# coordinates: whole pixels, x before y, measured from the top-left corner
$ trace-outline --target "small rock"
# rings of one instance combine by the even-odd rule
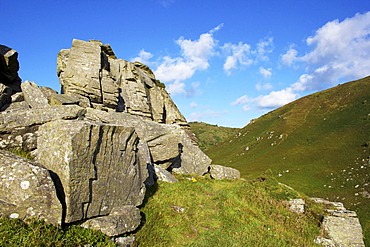
[[[173,205],[169,206],[175,211],[179,213],[183,213],[185,210],[185,208],[179,206]]]

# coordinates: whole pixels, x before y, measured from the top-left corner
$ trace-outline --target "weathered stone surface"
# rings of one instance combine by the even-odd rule
[[[0,108],[5,105],[11,102],[11,96],[13,92],[13,90],[8,86],[0,83]]]
[[[332,202],[325,200],[321,198],[311,198],[314,202],[324,204],[334,208],[325,210],[330,215],[324,215],[322,222],[322,228],[324,231],[325,235],[329,237],[329,240],[321,241],[323,245],[328,246],[341,246],[345,247],[349,246],[364,247],[365,245],[363,239],[362,228],[359,220],[356,213],[353,211],[346,210],[342,202]],[[331,245],[332,242],[335,245]],[[320,241],[320,238],[317,240]]]
[[[27,102],[23,101],[19,102],[15,102],[6,104],[1,107],[0,111],[5,111],[9,112],[10,111],[27,110],[29,109],[29,106]]]
[[[0,148],[20,148],[26,150],[34,150],[37,146],[37,140],[36,133],[40,125],[44,124],[44,123],[59,119],[77,119],[82,117],[86,110],[78,106],[54,106],[45,108],[24,110],[10,111],[0,112]]]
[[[157,166],[154,166],[155,173],[157,178],[157,180],[171,183],[178,182],[178,179],[174,177],[171,173],[161,167]]]
[[[326,233],[329,237],[331,239],[335,242],[336,246],[341,246],[345,247],[347,246],[366,247],[363,241],[362,228],[358,218],[350,217],[324,216],[323,227]]]
[[[31,108],[42,108],[47,107],[49,106],[47,97],[43,94],[41,90],[34,82],[30,81],[26,81],[21,84],[21,86],[25,101],[28,103]]]
[[[71,49],[67,50],[61,50],[58,56],[58,75],[62,88],[62,93],[79,97],[80,101],[80,106],[87,107],[91,107],[107,111],[112,111],[125,112],[162,123],[173,123],[186,124],[186,120],[173,102],[164,88],[164,84],[159,83],[156,79],[152,71],[146,66],[140,63],[131,63],[125,60],[117,59],[109,45],[104,45],[99,41],[92,41],[88,42],[79,40],[73,40]]]
[[[40,109],[35,109],[23,110],[15,112],[0,112],[0,131],[8,131],[17,128],[34,125],[39,125],[51,121],[59,119],[76,119],[82,117],[86,111],[86,110],[78,106],[74,105],[68,106],[50,106],[46,108]]]
[[[53,94],[51,97],[50,101],[50,105],[77,105],[79,104],[79,100],[77,97],[69,96],[71,95],[59,94]]]
[[[51,99],[53,95],[57,95],[58,93],[58,92],[48,87],[39,87],[39,88],[43,94],[47,99],[49,104],[51,103]]]
[[[211,163],[211,159],[201,151],[199,147],[194,142],[192,138],[187,132],[187,130],[182,128],[176,124],[160,124],[156,122],[143,119],[139,117],[117,112],[105,112],[92,109],[87,109],[85,116],[86,120],[104,123],[134,127],[140,139],[148,143],[149,148],[152,160],[152,162],[160,166],[165,169],[172,169],[173,172],[181,174],[195,174],[202,175],[208,171],[209,166]]]
[[[290,210],[296,213],[304,213],[305,211],[305,201],[303,199],[299,198],[297,199],[290,199],[288,202],[288,203]]]
[[[209,171],[212,178],[217,180],[228,179],[240,179],[240,172],[236,169],[219,165],[210,165],[210,171]]]
[[[3,84],[9,86],[13,91],[14,92],[20,92],[20,86],[21,80],[18,75],[19,66],[18,59],[18,53],[14,50],[6,46],[2,45],[0,45],[0,84]]]
[[[145,160],[139,156],[137,148],[139,140],[134,129],[130,127],[92,124],[86,121],[67,121],[59,120],[44,124],[39,129],[37,160],[58,176],[65,196],[66,212],[65,222],[72,222],[99,216],[111,215],[113,208],[123,205],[130,205],[137,206],[141,204],[145,193],[144,181],[148,177]]]
[[[134,230],[139,226],[141,221],[140,210],[134,206],[120,206],[112,209],[111,213],[107,216],[103,216],[91,219],[88,220],[80,225],[83,227],[103,231],[101,232],[109,236],[115,236],[120,235],[126,232],[130,232]]]
[[[137,243],[135,236],[128,236],[126,237],[119,237],[115,238],[115,244],[120,247],[134,247],[138,246]]]
[[[17,102],[23,102],[24,100],[24,96],[22,92],[20,92],[13,94],[11,97],[11,101],[12,103]]]
[[[47,169],[36,163],[11,153],[0,150],[0,214],[8,217],[24,219],[32,217],[43,219],[49,223],[56,224],[60,224],[62,219],[62,207],[56,195],[54,184]]]

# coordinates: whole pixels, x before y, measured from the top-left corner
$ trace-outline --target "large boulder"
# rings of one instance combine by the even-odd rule
[[[40,125],[58,119],[75,119],[82,118],[86,110],[76,105],[67,106],[61,105],[59,106],[51,106],[43,108],[30,109],[26,110],[25,109],[14,111],[5,111],[0,113],[0,148],[15,148],[27,150],[34,150],[37,146],[37,138],[36,133]]]
[[[20,88],[21,80],[18,75],[19,66],[18,59],[18,53],[14,50],[4,45],[0,45],[0,109],[4,105],[11,102],[11,95],[22,90]]]
[[[201,151],[194,141],[192,134],[187,129],[175,124],[161,124],[154,121],[147,120],[134,116],[117,112],[106,112],[88,108],[84,116],[86,120],[102,123],[106,123],[114,125],[121,125],[134,127],[140,139],[147,142],[150,151],[152,162],[165,169],[181,174],[195,174],[202,175],[208,172],[209,165],[211,164],[211,159]]]
[[[218,180],[227,179],[231,180],[234,179],[240,179],[240,172],[236,169],[219,165],[210,165],[210,172],[209,170],[210,176],[214,179]]]
[[[48,170],[44,167],[35,162],[26,159],[9,152],[4,151],[0,151],[0,214],[12,218],[16,218],[25,219],[33,217],[43,219],[47,222],[53,224],[62,224],[62,205],[58,200],[54,185]]]
[[[37,161],[53,172],[60,179],[59,193],[64,195],[64,202],[66,206],[65,219],[66,223],[104,216],[113,214],[115,219],[117,215],[114,210],[118,207],[125,206],[138,206],[142,203],[145,193],[145,187],[144,182],[148,176],[145,158],[141,156],[138,150],[139,139],[133,127],[104,125],[78,120],[58,120],[42,125],[39,129],[37,156]],[[130,219],[126,223],[123,215],[118,222],[122,224],[133,224]],[[135,224],[140,224],[140,218]]]
[[[109,45],[103,45],[102,41],[89,41],[73,40],[71,49],[65,49],[60,51],[57,62],[58,66],[57,70],[59,79],[62,87],[62,93],[78,97],[80,101],[81,106],[111,111],[125,112],[162,123],[173,123],[186,124],[186,120],[173,102],[164,88],[164,84],[155,79],[153,72],[146,66],[138,62],[132,63],[121,59],[117,59]]]

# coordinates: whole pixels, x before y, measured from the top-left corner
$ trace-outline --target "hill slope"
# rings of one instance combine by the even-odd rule
[[[139,246],[231,246],[237,247],[254,246],[320,246],[314,243],[314,238],[320,234],[316,213],[320,211],[320,206],[311,203],[307,200],[309,204],[306,213],[298,214],[291,212],[283,202],[283,200],[305,196],[278,184],[276,180],[267,175],[263,181],[252,182],[240,180],[232,181],[228,180],[218,181],[202,177],[192,178],[191,180],[183,179],[176,183],[171,184],[159,181],[156,188],[150,188],[149,194],[146,201],[141,210],[145,218],[145,223],[136,234]]]
[[[210,148],[205,152],[213,159],[213,163],[234,167],[239,170],[244,178],[255,178],[269,168],[283,182],[311,196],[317,196],[343,202],[348,208],[357,210],[369,244],[370,234],[370,219],[368,215],[370,211],[370,159],[370,76],[363,79],[343,84],[327,90],[304,97],[266,114],[244,127],[240,132],[229,139]]]
[[[192,131],[196,136],[198,140],[199,147],[203,150],[205,150],[210,147],[216,144],[217,143],[221,142],[228,138],[230,136],[237,133],[240,129],[238,128],[220,127],[216,125],[213,125],[201,122],[189,122],[190,127]]]

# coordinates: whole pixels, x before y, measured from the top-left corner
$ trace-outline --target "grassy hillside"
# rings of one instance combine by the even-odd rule
[[[216,125],[207,124],[202,122],[190,122],[189,124],[192,131],[196,136],[198,138],[198,142],[199,146],[202,150],[204,150],[216,144],[217,143],[221,142],[228,138],[228,137],[237,133],[240,129],[238,128],[219,127]]]
[[[321,209],[316,204],[309,204],[310,208],[304,215],[291,212],[283,202],[283,200],[303,196],[298,193],[278,184],[273,178],[269,177],[262,181],[250,182],[241,180],[233,181],[218,181],[200,177],[189,180],[181,178],[179,182],[172,184],[158,181],[158,187],[154,189],[141,210],[145,216],[143,225],[136,235],[139,246],[230,246],[238,247],[253,246],[282,246],[320,246],[313,243],[315,236],[320,236],[320,230],[318,226],[318,219],[314,213]]]
[[[370,76],[363,79],[351,82],[317,93],[302,98],[269,113],[259,118],[243,128],[240,132],[227,140],[208,149],[206,153],[213,159],[213,163],[234,167],[238,169],[244,178],[253,179],[266,170],[270,168],[280,181],[311,196],[325,197],[331,200],[343,202],[347,208],[356,210],[359,214],[362,225],[365,231],[367,244],[370,245],[370,201],[369,197],[370,187],[370,93]]]

